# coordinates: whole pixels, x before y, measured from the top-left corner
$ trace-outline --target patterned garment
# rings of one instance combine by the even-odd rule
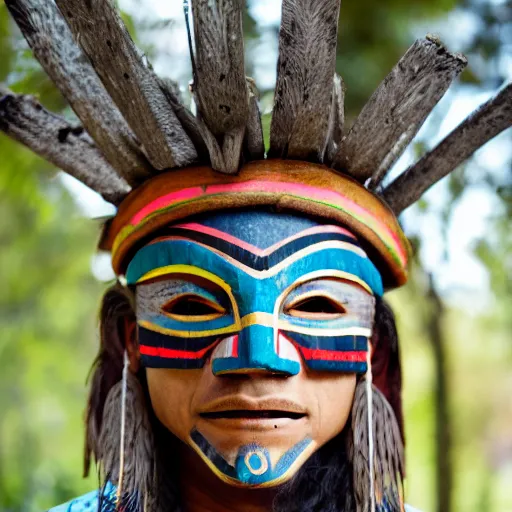
[[[92,491],[82,496],[76,498],[66,503],[50,509],[48,512],[113,512],[116,510],[116,487],[109,482],[104,488],[101,506],[101,511],[99,509],[99,490]]]
[[[99,492],[96,490],[79,497],[59,506],[52,508],[48,512],[115,512],[116,489],[112,484],[108,483],[104,490],[101,511],[98,510],[99,502],[98,496]],[[405,512],[420,512],[420,511],[405,504]],[[125,512],[131,512],[125,509]]]

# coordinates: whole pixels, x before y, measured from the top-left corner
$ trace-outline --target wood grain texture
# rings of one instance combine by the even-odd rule
[[[197,154],[192,142],[185,132],[161,89],[153,73],[144,62],[111,0],[55,0],[75,37],[89,59],[108,92],[138,138],[148,159],[156,169],[161,170],[168,168],[185,166],[196,160]]]
[[[224,160],[223,172],[230,174],[235,174],[238,172],[241,159],[241,153],[246,127],[244,126],[240,126],[224,134],[222,146],[222,152]]]
[[[443,141],[397,178],[383,191],[382,196],[397,215],[418,200],[427,189],[455,169],[488,141],[503,131],[512,126],[512,82],[504,88],[493,98],[481,106],[447,136]]]
[[[198,163],[209,163],[209,158],[208,149],[202,137],[197,118],[192,113],[183,103],[178,84],[172,80],[167,78],[161,78],[155,75],[160,88],[164,94],[175,113],[183,128],[193,143],[198,155]]]
[[[343,80],[339,75],[335,74],[333,80],[333,92],[331,104],[331,109],[328,128],[328,133],[324,163],[330,164],[334,158],[338,149],[338,143],[342,140],[343,134],[345,117],[344,110],[344,102],[345,90]]]
[[[213,169],[218,170],[224,170],[226,166],[222,149],[217,139],[202,120],[198,118],[198,126],[202,137],[208,149],[210,159],[210,163]]]
[[[35,56],[80,119],[84,127],[93,138],[107,160],[128,183],[136,185],[151,175],[151,167],[142,153],[134,134],[103,86],[87,58],[75,42],[70,30],[54,2],[46,0],[6,0],[6,5],[25,37]]]
[[[32,97],[24,95],[17,95],[0,85],[0,130],[15,140],[26,146],[34,152],[62,170],[73,176],[98,193],[106,200],[116,205],[129,193],[130,187],[127,182],[117,175],[115,171],[103,157],[91,138],[82,126],[73,126],[63,118],[47,111]]]
[[[249,90],[249,112],[246,129],[244,143],[244,157],[245,161],[259,160],[264,158],[265,154],[265,149],[261,113],[259,106],[259,93],[255,82],[251,77],[246,77],[247,83]]]
[[[333,164],[335,168],[351,175],[361,182],[365,182],[368,178],[372,177],[373,188],[379,183],[415,135],[433,108],[444,94],[452,81],[465,68],[467,62],[464,56],[449,53],[436,38],[430,37],[416,41],[379,86],[361,112],[347,136],[342,140]]]
[[[242,0],[193,0],[192,5],[196,51],[194,77],[194,93],[199,115],[213,135],[220,138],[229,137],[224,145],[230,154],[224,154],[225,167],[215,169],[227,173],[235,173],[238,169],[244,133],[240,138],[240,132],[247,124],[249,113],[249,95],[245,75],[242,17]]]
[[[328,135],[333,91],[333,76],[335,72],[337,35],[340,0],[283,0],[282,17],[279,40],[279,56],[277,68],[277,81],[271,127],[269,157],[301,159],[316,162],[323,162]]]

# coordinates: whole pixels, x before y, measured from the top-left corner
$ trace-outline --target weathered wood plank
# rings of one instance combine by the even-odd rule
[[[348,173],[363,183],[371,176],[374,187],[379,183],[417,132],[433,108],[444,94],[452,81],[468,63],[463,55],[449,53],[439,41],[431,36],[426,39],[416,41],[379,86],[361,112],[347,136],[343,140],[333,163],[334,167]]]
[[[251,92],[249,101],[250,103],[249,113],[245,135],[244,146],[244,154],[247,161],[264,159],[265,150],[263,132],[260,109],[258,103],[258,98],[255,94]]]
[[[333,92],[332,78],[335,72],[337,35],[340,0],[283,0],[279,45],[279,54],[276,89],[271,126],[269,157],[290,158],[322,162],[328,136],[332,92]]]
[[[222,149],[217,139],[202,120],[198,118],[198,126],[200,130],[201,135],[208,149],[210,160],[211,165],[213,169],[220,170],[218,169],[224,170],[226,166]]]
[[[417,201],[427,189],[455,169],[478,149],[501,132],[512,126],[512,83],[510,83],[493,98],[481,106],[456,128],[431,151],[425,155],[384,189],[382,196],[397,215]]]
[[[116,172],[104,158],[90,137],[81,126],[73,126],[63,118],[47,111],[32,97],[24,95],[17,95],[0,85],[0,130],[15,140],[21,143],[46,160],[73,176],[98,193],[106,200],[117,206],[130,190],[128,183],[116,174]]]
[[[188,165],[198,157],[195,148],[179,122],[151,70],[146,67],[115,7],[112,0],[55,0],[76,39],[88,57],[105,87],[141,143],[144,151],[152,165],[158,170]]]
[[[182,100],[178,84],[172,80],[167,78],[163,79],[155,75],[161,89],[175,113],[183,128],[192,141],[197,152],[199,162],[204,163],[209,162],[209,156],[208,149],[202,137],[197,118],[192,113],[189,109],[184,106]]]
[[[344,100],[345,92],[343,80],[339,75],[335,74],[333,80],[333,91],[329,121],[327,142],[324,159],[324,163],[330,164],[334,158],[338,149],[338,144],[342,139],[345,119],[344,110]]]
[[[246,127],[244,126],[240,126],[224,134],[222,146],[222,152],[224,160],[224,165],[223,172],[230,174],[236,174],[239,168],[242,148]]]
[[[192,5],[196,51],[194,77],[194,92],[199,114],[202,119],[213,135],[221,138],[227,136],[229,140],[223,146],[230,154],[224,154],[225,167],[216,169],[228,173],[237,172],[242,148],[243,135],[249,114],[249,97],[245,75],[242,17],[242,0],[193,0]]]
[[[244,155],[245,161],[258,160],[263,159],[265,154],[265,149],[261,113],[259,106],[259,93],[254,79],[246,76],[246,80],[249,91],[249,111],[244,141]]]
[[[46,0],[6,0],[6,5],[25,37],[34,54],[46,72],[65,97],[110,164],[132,185],[136,185],[151,175],[151,168],[141,151],[134,134],[103,86],[87,58],[74,41],[72,34],[54,2]]]

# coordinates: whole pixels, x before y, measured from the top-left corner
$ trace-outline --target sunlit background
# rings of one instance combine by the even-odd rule
[[[419,204],[406,211],[401,220],[417,251],[410,284],[388,296],[397,314],[401,338],[407,444],[407,501],[424,512],[512,512],[512,233],[512,134],[510,129],[476,153],[473,159],[430,190]],[[87,374],[98,346],[97,311],[101,295],[112,275],[107,256],[93,255],[101,221],[93,219],[113,213],[113,207],[74,180],[64,175],[0,134],[0,511],[41,511],[97,486],[96,476],[82,480],[83,413]],[[396,175],[449,132],[474,109],[512,79],[512,2],[508,0],[345,0],[341,9],[337,69],[346,83],[346,116],[350,123],[382,79],[415,39],[436,32],[452,51],[464,52],[470,64],[433,112],[411,146],[391,172]],[[133,37],[158,74],[178,80],[186,98],[191,74],[182,0],[123,0],[119,4]],[[256,78],[267,128],[275,79],[280,3],[276,0],[248,0],[245,18],[247,74]],[[36,63],[2,2],[0,6],[0,80],[17,92],[36,94],[46,107],[74,119],[71,111]]]

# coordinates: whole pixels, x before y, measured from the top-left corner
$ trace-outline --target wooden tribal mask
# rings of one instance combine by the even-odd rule
[[[352,233],[338,226],[295,214],[253,209],[216,212],[193,218],[189,222],[172,224],[137,251],[128,264],[126,276],[129,285],[134,287],[141,363],[146,367],[151,398],[157,416],[170,431],[191,447],[220,478],[233,485],[276,486],[294,476],[311,454],[343,430],[350,411],[357,375],[366,373],[369,345],[374,321],[375,299],[383,290],[381,276]]]

